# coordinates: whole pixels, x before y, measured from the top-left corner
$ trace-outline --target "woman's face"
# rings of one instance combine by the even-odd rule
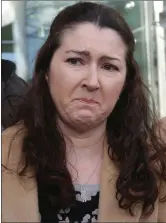
[[[93,24],[89,23],[85,23],[76,26],[75,28],[67,30],[63,35],[61,45],[54,54],[50,65],[50,69],[48,75],[48,83],[50,88],[50,92],[59,114],[61,120],[75,128],[85,128],[94,127],[106,121],[107,118],[112,111],[118,99],[124,85],[126,74],[126,64],[125,60],[126,52],[126,47],[118,33],[112,29],[106,28],[100,28]]]

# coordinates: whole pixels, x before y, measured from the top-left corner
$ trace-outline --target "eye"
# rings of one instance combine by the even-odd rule
[[[72,65],[76,65],[74,66],[78,65],[82,65],[83,64],[83,60],[80,58],[69,58],[65,61],[68,63]]]
[[[101,67],[104,69],[108,71],[118,71],[119,70],[118,67],[112,64],[105,64]]]

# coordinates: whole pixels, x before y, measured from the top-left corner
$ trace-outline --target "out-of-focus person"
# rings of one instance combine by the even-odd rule
[[[27,92],[28,88],[28,84],[16,74],[16,66],[13,62],[8,60],[2,59],[1,62],[1,130],[3,130],[10,126],[14,124],[16,120],[17,114],[18,109],[20,105],[25,99],[25,95]]]

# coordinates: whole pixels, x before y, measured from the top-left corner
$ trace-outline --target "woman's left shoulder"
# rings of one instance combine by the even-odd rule
[[[159,192],[160,196],[159,197],[161,201],[161,203],[159,200],[158,216],[158,221],[161,222],[166,222],[166,184],[166,180],[162,180],[162,182],[160,182]],[[159,124],[162,141],[165,143],[165,152],[166,150],[166,117],[161,118]],[[164,197],[165,199],[163,199]]]
[[[166,222],[166,181],[163,180],[160,185],[159,191],[160,189],[159,194],[158,209],[158,222]]]
[[[164,117],[160,119],[160,122],[162,126],[166,128],[166,117]]]
[[[162,126],[166,128],[166,116],[160,119],[160,123]]]
[[[160,119],[157,125],[157,136],[158,134],[160,138],[161,136],[162,141],[166,143],[166,117],[164,117]]]

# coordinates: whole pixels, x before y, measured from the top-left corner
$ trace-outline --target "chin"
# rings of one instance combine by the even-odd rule
[[[96,119],[97,121],[97,114],[96,116],[93,112],[89,111],[85,111],[81,112],[78,112],[72,115],[71,119],[82,122],[95,122]]]
[[[83,115],[78,115],[74,117],[71,117],[70,121],[70,125],[71,125],[75,128],[73,129],[77,129],[77,131],[87,131],[92,128],[95,128],[99,123],[99,118],[98,120],[95,116],[94,118],[94,115],[87,115],[83,114],[85,115],[81,114]]]
[[[81,121],[77,120],[74,122],[70,123],[70,125],[72,128],[73,129],[77,132],[80,133],[85,133],[94,128],[97,126],[96,123],[82,120]]]
[[[97,127],[100,123],[104,121],[105,114],[104,116],[103,113],[99,114],[100,113],[96,113],[93,111],[88,110],[72,111],[70,109],[70,112],[67,112],[66,116],[64,120],[66,120],[67,124],[77,131],[80,132],[84,132],[88,131],[93,128]]]

